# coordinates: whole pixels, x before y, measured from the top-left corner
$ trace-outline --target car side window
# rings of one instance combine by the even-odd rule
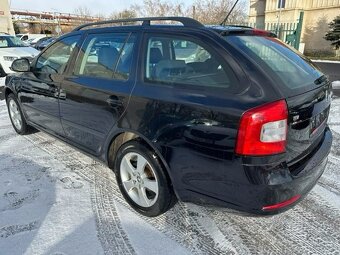
[[[0,48],[3,48],[8,47],[8,41],[4,38],[0,38]]]
[[[127,33],[104,33],[102,34],[92,34],[88,35],[78,56],[76,63],[74,75],[112,79],[125,80],[129,78],[132,61],[135,36]]]
[[[70,36],[58,41],[45,51],[38,59],[36,63],[36,67],[35,68],[37,72],[48,74],[62,74],[66,69],[67,64],[74,49],[76,45],[80,38],[80,34],[75,36]]]
[[[150,37],[147,44],[145,80],[154,83],[161,83],[175,85],[181,84],[202,87],[208,87],[227,88],[232,86],[235,77],[232,71],[222,58],[220,57],[209,48],[207,46],[193,40],[174,36],[170,37]]]

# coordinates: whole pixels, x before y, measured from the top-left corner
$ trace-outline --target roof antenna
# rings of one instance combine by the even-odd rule
[[[240,0],[236,0],[236,1],[231,9],[225,18],[222,23],[220,23],[221,26],[225,25],[225,24],[227,21],[230,15],[239,1]]]

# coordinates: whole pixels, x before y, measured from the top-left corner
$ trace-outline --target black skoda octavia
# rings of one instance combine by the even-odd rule
[[[171,17],[167,18],[148,18],[99,22],[80,26],[72,32],[61,37],[48,47],[31,63],[25,58],[14,60],[12,70],[20,72],[6,77],[5,95],[9,113],[14,128],[18,134],[27,134],[32,127],[49,133],[107,163],[116,175],[118,184],[124,197],[135,210],[147,216],[156,216],[168,210],[177,200],[216,205],[256,214],[274,214],[290,208],[303,198],[315,185],[325,168],[332,141],[332,134],[327,125],[332,93],[330,81],[306,58],[276,38],[272,33],[245,27],[207,27],[190,18]],[[179,21],[183,25],[153,24],[157,20]]]

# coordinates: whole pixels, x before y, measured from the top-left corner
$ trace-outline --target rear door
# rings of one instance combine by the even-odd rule
[[[292,170],[298,170],[299,166],[294,164],[304,162],[300,160],[311,154],[318,145],[323,137],[328,118],[331,100],[331,85],[329,81],[313,63],[302,55],[279,40],[271,37],[244,35],[231,35],[226,37],[228,42],[239,49],[253,61],[273,79],[275,87],[286,100],[289,110],[289,122],[287,142],[287,161]]]
[[[178,184],[177,189],[195,189],[200,192],[209,192],[211,182],[219,178],[222,173],[228,174],[228,167],[220,162],[226,159],[231,159],[234,154],[234,146],[237,133],[237,125],[241,114],[237,94],[250,82],[237,75],[238,69],[230,67],[236,65],[231,58],[227,61],[220,53],[225,53],[224,49],[208,36],[204,34],[184,31],[182,33],[177,28],[175,33],[163,31],[145,33],[140,64],[140,77],[133,92],[125,118],[131,120],[130,124],[132,128],[145,136],[157,146],[169,164],[171,170],[177,173],[172,175],[174,183]]]
[[[132,67],[136,47],[137,35],[133,33],[119,33],[111,32],[109,33],[89,33],[86,37],[70,74],[66,76],[63,82],[60,94],[60,110],[62,125],[65,131],[67,138],[89,150],[91,153],[98,154],[107,135],[123,113],[127,106],[130,94],[135,82],[134,67]]]

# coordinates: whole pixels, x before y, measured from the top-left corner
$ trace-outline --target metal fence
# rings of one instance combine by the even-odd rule
[[[258,24],[254,23],[238,24],[237,25],[249,26],[258,29],[262,29],[270,31],[274,33],[278,36],[278,38],[296,48],[297,49],[299,49],[300,40],[301,36],[302,24],[304,16],[304,12],[300,12],[300,16],[298,21],[283,23],[277,24],[279,23],[272,23]]]

